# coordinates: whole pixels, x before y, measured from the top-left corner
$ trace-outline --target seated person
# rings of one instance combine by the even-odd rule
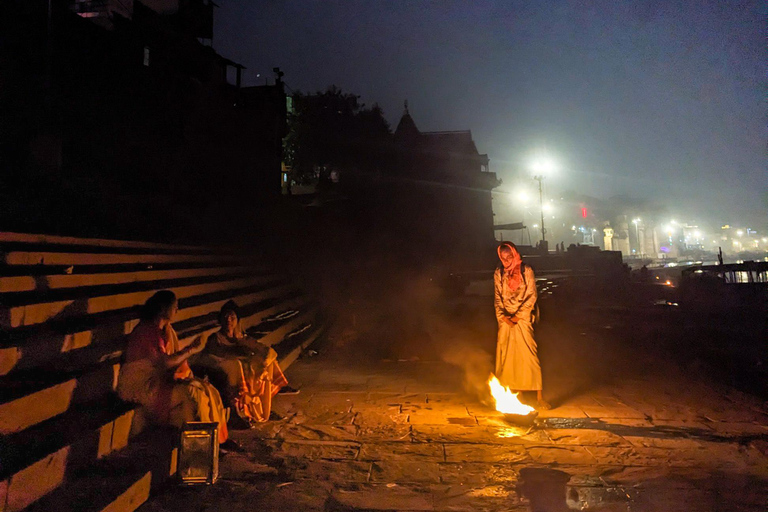
[[[165,290],[156,293],[146,301],[141,311],[141,321],[128,336],[124,360],[119,372],[117,390],[121,399],[143,406],[149,419],[156,423],[181,428],[184,423],[193,421],[218,422],[219,442],[223,444],[228,439],[227,421],[228,413],[216,388],[209,383],[193,376],[187,360],[190,356],[202,349],[203,345],[201,338],[196,339],[187,347],[180,349],[178,337],[171,324],[178,309],[177,299],[173,292]]]
[[[206,344],[205,353],[211,361],[206,361],[203,354],[195,361],[206,366],[216,366],[226,374],[229,389],[227,394],[240,417],[250,423],[263,422],[270,418],[272,399],[278,392],[284,394],[299,393],[295,389],[288,386],[288,382],[279,366],[275,350],[260,343],[242,331],[239,321],[239,308],[233,301],[229,301],[222,308],[219,315],[221,329],[209,337]]]

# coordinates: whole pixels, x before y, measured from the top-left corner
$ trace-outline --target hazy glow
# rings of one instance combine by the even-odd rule
[[[535,175],[540,176],[550,176],[556,171],[557,167],[554,161],[550,157],[546,156],[540,156],[531,161],[531,169]]]

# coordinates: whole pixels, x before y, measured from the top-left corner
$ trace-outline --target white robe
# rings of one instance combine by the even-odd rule
[[[534,271],[527,264],[524,268],[524,275],[516,291],[509,288],[507,277],[502,275],[503,270],[499,268],[494,273],[495,292],[494,297],[495,310],[499,328],[497,339],[496,364],[495,373],[501,384],[513,390],[542,390],[542,381],[541,370],[533,328],[533,315],[537,296]],[[508,324],[503,318],[517,316],[518,322],[514,325]]]

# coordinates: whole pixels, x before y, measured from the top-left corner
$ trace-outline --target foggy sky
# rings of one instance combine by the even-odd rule
[[[412,117],[422,131],[471,129],[480,153],[489,153],[491,168],[510,186],[525,171],[532,153],[544,147],[559,164],[559,172],[547,182],[552,191],[569,189],[602,198],[620,194],[654,199],[679,218],[713,224],[728,223],[768,229],[768,160],[766,156],[766,79],[765,24],[768,4],[756,0],[741,2],[622,2],[410,1],[388,0],[332,1],[249,1],[218,0],[213,46],[219,53],[248,67],[244,76],[247,86],[273,79],[272,68],[279,65],[290,88],[312,93],[333,84],[361,96],[366,104],[379,103],[394,129],[403,111],[403,100],[408,98]]]

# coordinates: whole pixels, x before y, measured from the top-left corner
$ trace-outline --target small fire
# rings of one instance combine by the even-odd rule
[[[517,397],[517,393],[512,393],[508,387],[503,387],[495,375],[491,375],[489,382],[490,391],[496,403],[496,410],[504,414],[516,414],[525,416],[534,411],[534,408],[520,402]]]

